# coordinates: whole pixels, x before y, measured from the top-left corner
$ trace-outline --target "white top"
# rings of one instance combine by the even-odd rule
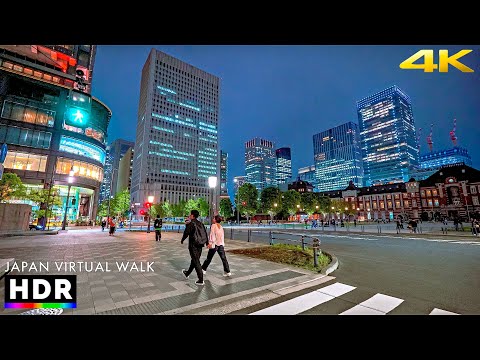
[[[219,224],[213,224],[210,229],[209,244],[213,244],[217,246],[221,246],[222,244],[224,247],[224,231],[223,227]]]

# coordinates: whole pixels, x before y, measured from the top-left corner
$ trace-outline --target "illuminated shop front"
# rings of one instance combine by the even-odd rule
[[[95,219],[106,156],[106,134],[112,111],[107,106],[87,92],[82,92],[75,81],[76,76],[68,72],[61,77],[61,70],[33,63],[29,66],[15,64],[12,53],[17,48],[9,46],[4,55],[0,44],[0,85],[3,86],[0,95],[0,144],[5,143],[9,146],[4,165],[6,172],[15,172],[29,189],[51,189],[53,194],[60,197],[62,205],[54,205],[52,220],[61,222],[66,206],[68,222],[72,222],[78,219],[86,221]],[[66,203],[68,183],[68,175],[71,169],[74,173],[74,180],[71,187],[68,207]],[[90,77],[91,73],[85,64],[84,70]],[[40,70],[29,73],[29,69],[36,67]],[[39,209],[38,204],[32,204],[34,211]],[[79,45],[78,52],[82,49],[83,45]],[[34,51],[44,51],[40,47]],[[22,49],[27,52],[30,57],[29,49]]]

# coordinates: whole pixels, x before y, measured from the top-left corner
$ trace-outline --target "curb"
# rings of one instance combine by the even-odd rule
[[[320,273],[324,275],[327,275],[331,273],[337,269],[339,264],[338,259],[335,255],[329,253],[322,250],[322,253],[325,254],[331,258],[331,260],[330,264],[325,267],[321,269]]]
[[[53,230],[49,231],[34,231],[22,232],[4,233],[0,233],[0,238],[5,237],[24,236],[29,236],[48,235],[57,235],[59,230]]]

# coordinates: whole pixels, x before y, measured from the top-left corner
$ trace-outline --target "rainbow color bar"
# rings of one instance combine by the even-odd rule
[[[5,304],[4,308],[15,309],[27,309],[48,308],[77,308],[76,303],[5,303]]]

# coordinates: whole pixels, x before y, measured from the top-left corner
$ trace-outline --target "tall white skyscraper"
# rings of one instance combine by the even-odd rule
[[[275,144],[271,141],[262,139],[257,137],[245,143],[245,168],[246,182],[250,183],[257,188],[259,195],[265,187],[274,186],[276,185],[276,165]]]
[[[218,148],[219,98],[219,78],[160,51],[152,49],[142,70],[142,74],[132,177],[132,202],[142,203],[147,201],[148,196],[155,196],[154,203],[162,203],[168,200],[171,203],[177,203],[181,200],[202,197],[208,201],[211,194],[207,177],[216,176],[218,180],[216,192],[217,198],[219,194],[220,177],[219,168],[220,156]]]

